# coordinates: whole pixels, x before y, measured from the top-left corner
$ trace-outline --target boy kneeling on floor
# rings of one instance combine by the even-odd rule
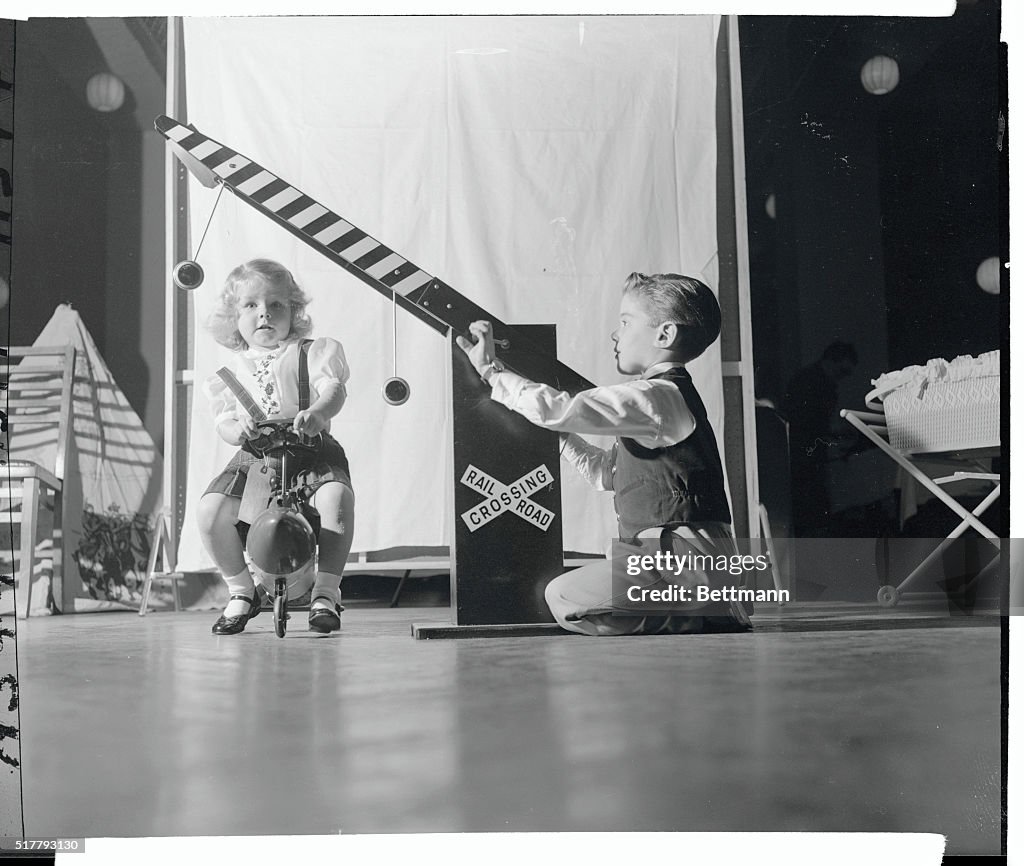
[[[617,326],[611,335],[618,372],[639,377],[621,384],[596,387],[574,395],[528,380],[509,370],[496,358],[491,323],[479,320],[469,327],[475,342],[459,337],[457,341],[491,391],[491,398],[537,425],[562,433],[562,454],[596,489],[613,491],[620,535],[610,558],[561,575],[548,584],[544,596],[553,616],[565,630],[589,635],[660,634],[751,630],[748,610],[737,600],[717,602],[697,601],[697,587],[722,587],[729,574],[701,567],[658,570],[636,568],[637,556],[663,551],[683,563],[703,563],[737,554],[718,446],[704,406],[685,365],[701,355],[720,335],[721,310],[712,290],[700,280],[675,274],[632,274],[625,283]],[[612,435],[617,439],[608,451],[586,442],[579,434]],[[676,587],[655,596],[651,589]]]

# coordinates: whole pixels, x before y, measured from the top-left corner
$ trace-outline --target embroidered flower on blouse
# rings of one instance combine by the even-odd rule
[[[257,394],[262,410],[270,417],[280,412],[280,406],[276,398],[273,377],[270,370],[271,365],[277,356],[273,353],[267,353],[255,364],[254,376],[259,387]]]

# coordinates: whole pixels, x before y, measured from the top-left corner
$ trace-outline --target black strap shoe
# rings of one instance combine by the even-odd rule
[[[343,610],[342,606],[335,603],[334,610],[323,608],[311,608],[308,619],[310,631],[321,633],[328,633],[341,630],[341,614]],[[331,599],[321,596],[324,600],[331,601]],[[314,598],[311,603],[318,600]]]
[[[229,600],[243,600],[251,603],[248,612],[231,617],[227,617],[222,614],[212,627],[212,633],[218,635],[230,635],[239,633],[243,631],[248,621],[258,615],[261,609],[262,600],[258,587],[252,598],[242,595],[232,595]]]

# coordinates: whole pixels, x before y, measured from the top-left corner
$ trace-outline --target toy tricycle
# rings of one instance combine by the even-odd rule
[[[287,603],[290,596],[297,598],[309,593],[315,581],[317,541],[320,527],[319,515],[310,503],[309,490],[289,473],[288,461],[303,452],[314,452],[319,448],[320,435],[311,437],[295,432],[290,420],[262,421],[256,425],[261,436],[246,443],[245,449],[264,460],[263,467],[250,467],[250,483],[255,472],[268,476],[274,466],[278,471],[268,479],[269,485],[260,489],[260,483],[253,484],[253,496],[261,497],[269,490],[270,496],[264,500],[266,507],[256,515],[245,531],[243,523],[239,530],[252,567],[255,584],[273,599],[275,631],[278,637],[284,637],[288,618]],[[243,499],[250,494],[248,482]]]

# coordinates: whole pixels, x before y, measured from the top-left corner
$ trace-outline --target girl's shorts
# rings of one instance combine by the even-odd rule
[[[301,484],[306,486],[310,495],[326,482],[337,481],[351,488],[349,464],[343,447],[330,435],[324,434],[322,447],[316,453],[302,452],[288,459],[290,473]],[[219,493],[241,499],[243,494],[249,469],[254,466],[258,469],[266,464],[270,472],[277,474],[280,469],[280,458],[261,458],[240,449],[232,458],[223,471],[210,482],[203,495],[210,493]]]

